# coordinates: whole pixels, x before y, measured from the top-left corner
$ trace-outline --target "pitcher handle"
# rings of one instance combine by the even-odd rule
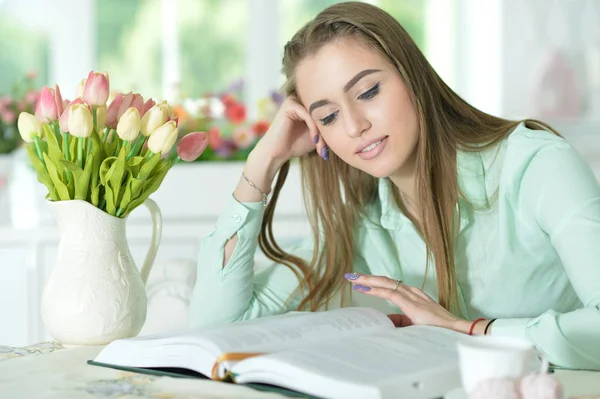
[[[151,215],[153,227],[151,242],[140,272],[140,276],[145,286],[147,281],[158,251],[162,232],[162,217],[161,212],[155,201],[147,197],[143,204],[149,211]]]

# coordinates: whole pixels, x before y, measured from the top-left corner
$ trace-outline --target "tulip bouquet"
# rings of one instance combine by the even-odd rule
[[[172,166],[181,161],[191,162],[201,155],[208,143],[208,135],[203,132],[191,132],[178,140],[178,123],[172,107],[166,102],[157,103],[151,99],[144,101],[140,94],[128,93],[117,94],[107,107],[109,92],[109,75],[92,72],[80,84],[77,97],[74,101],[63,100],[58,86],[43,88],[37,103],[35,115],[23,111],[18,118],[18,131],[25,142],[29,156],[38,178],[48,189],[48,199],[52,201],[84,200],[113,216],[124,218],[158,188]]]

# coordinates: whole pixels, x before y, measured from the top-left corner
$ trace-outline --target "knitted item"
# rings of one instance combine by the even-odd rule
[[[563,390],[561,384],[554,376],[547,374],[532,373],[517,381],[507,378],[490,379],[479,383],[469,397],[469,399],[563,399]]]
[[[474,390],[470,395],[470,399],[521,399],[518,390],[518,385],[511,379],[504,378],[500,379],[491,379],[478,383]]]
[[[563,390],[559,381],[553,376],[549,374],[540,374],[536,373],[534,374],[530,374],[522,378],[519,384],[519,388],[521,393],[522,399],[563,399]]]

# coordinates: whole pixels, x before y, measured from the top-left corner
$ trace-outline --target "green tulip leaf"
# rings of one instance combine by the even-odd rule
[[[99,203],[100,193],[101,186],[98,184],[97,186],[93,186],[93,187],[91,191],[90,200],[93,205],[97,207],[98,207]]]
[[[109,157],[105,159],[104,160],[100,166],[100,179],[101,183],[103,186],[107,186],[111,176],[110,176],[114,170],[113,168],[112,168],[117,159],[116,157]]]
[[[144,163],[140,169],[139,173],[136,177],[141,180],[145,180],[149,178],[152,173],[154,169],[161,159],[160,160],[160,156],[155,154],[148,160]]]
[[[90,178],[92,172],[94,160],[93,158],[94,152],[92,152],[86,161],[85,167],[83,171],[76,179],[76,184],[75,199],[84,200],[84,201],[88,198],[88,193]]]
[[[26,146],[29,157],[32,163],[34,169],[38,178],[38,181],[46,186],[49,192],[50,198],[52,200],[59,200],[54,194],[54,185],[45,167],[42,162],[38,157],[33,147],[28,145]]]
[[[50,177],[58,194],[60,200],[70,200],[69,191],[66,184],[59,178],[58,172],[55,166],[48,156],[44,153],[42,153]]]
[[[113,193],[109,185],[105,185],[105,190],[106,196],[105,194],[106,204],[106,212],[110,214],[111,215],[115,216],[117,211],[113,198]]]
[[[126,157],[127,153],[126,148],[121,148],[119,155],[116,161],[110,169],[114,169],[113,173],[108,178],[111,188],[113,192],[114,201],[115,205],[120,203],[119,198],[123,195],[121,191],[124,177],[126,170],[125,166],[126,162]]]

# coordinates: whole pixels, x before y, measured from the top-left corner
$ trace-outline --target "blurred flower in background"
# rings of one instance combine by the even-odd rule
[[[243,88],[243,80],[238,80],[231,84],[226,90],[216,93],[208,93],[198,99],[186,99],[174,107],[175,114],[178,119],[180,135],[195,131],[207,131],[209,136],[209,143],[207,148],[197,161],[234,161],[245,160],[260,138],[264,135],[283,100],[283,96],[275,91],[269,96],[259,100],[257,107],[258,114],[256,120],[249,120],[246,105],[241,101]]]
[[[14,84],[10,93],[4,94],[0,94],[0,154],[9,154],[23,143],[17,129],[17,120],[19,113],[23,112],[34,113],[38,97],[40,93],[35,83],[38,74],[32,71],[28,73],[19,81]]]

